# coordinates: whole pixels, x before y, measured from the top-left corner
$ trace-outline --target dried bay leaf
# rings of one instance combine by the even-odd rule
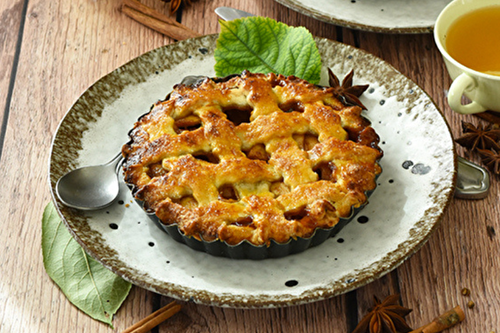
[[[73,238],[59,216],[51,201],[44,210],[42,222],[42,249],[45,269],[54,282],[59,286],[69,301],[91,317],[108,324],[112,327],[112,318],[128,295],[132,285],[116,275],[87,254],[83,249]]]
[[[269,18],[261,17],[247,17],[226,22],[220,20],[221,30],[218,38],[214,55],[216,60],[215,69],[217,76],[223,77],[233,74],[238,74],[245,70],[256,73],[267,73],[271,72],[288,76],[293,75],[315,84],[319,83],[321,68],[321,57],[313,37],[305,27],[292,27]]]

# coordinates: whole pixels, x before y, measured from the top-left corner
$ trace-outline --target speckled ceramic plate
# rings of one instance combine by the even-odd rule
[[[384,171],[378,180],[379,185],[370,198],[370,202],[358,216],[338,234],[318,246],[301,253],[282,258],[257,261],[222,258],[194,250],[173,240],[151,221],[133,200],[127,186],[122,182],[119,198],[112,206],[99,211],[83,212],[64,207],[55,197],[54,185],[64,173],[79,166],[104,163],[111,159],[128,139],[127,133],[139,115],[145,113],[156,100],[162,99],[181,78],[187,75],[213,75],[215,35],[169,45],[144,54],[99,80],[82,95],[64,117],[55,135],[52,147],[49,175],[52,195],[61,216],[77,240],[90,254],[109,268],[134,284],[171,297],[211,305],[243,308],[272,307],[306,303],[335,296],[361,286],[391,271],[422,246],[438,225],[444,211],[452,197],[456,175],[456,167],[453,143],[446,121],[428,96],[415,84],[386,63],[370,54],[346,45],[323,39],[316,39],[325,66],[330,67],[342,79],[351,69],[355,70],[354,84],[371,84],[361,100],[370,110],[365,114],[381,137],[381,146],[385,153],[381,163]],[[327,84],[327,71],[324,67],[321,84]]]
[[[393,33],[427,33],[432,31],[435,21],[439,14],[451,0],[275,0],[278,2],[292,9],[304,14],[325,22],[350,28],[376,32]]]

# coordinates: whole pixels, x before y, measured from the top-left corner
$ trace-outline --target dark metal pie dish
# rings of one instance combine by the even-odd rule
[[[144,189],[152,185],[139,186],[134,182],[138,177],[128,173],[127,168],[138,162],[142,158],[134,154],[133,150],[147,149],[156,143],[148,143],[145,147],[137,148],[137,141],[145,140],[148,136],[138,124],[148,117],[157,122],[159,116],[151,114],[163,112],[163,104],[174,98],[173,104],[180,101],[184,104],[184,98],[204,85],[224,83],[230,82],[236,78],[244,78],[251,81],[255,77],[260,80],[264,75],[244,72],[240,75],[233,75],[223,78],[196,77],[192,76],[185,78],[182,83],[174,87],[174,96],[168,94],[164,101],[160,101],[151,107],[150,111],[140,117],[134,128],[129,133],[131,140],[123,146],[125,176],[124,180],[130,189],[137,204],[141,206],[150,218],[169,235],[175,240],[186,245],[195,250],[205,252],[211,255],[236,259],[251,259],[256,260],[270,258],[278,258],[302,252],[312,247],[319,245],[342,230],[364,207],[368,202],[368,198],[376,188],[376,181],[382,170],[378,162],[382,156],[382,152],[378,146],[379,139],[376,133],[372,131],[369,122],[363,117],[358,115],[361,119],[355,124],[361,128],[347,128],[349,144],[357,144],[378,152],[378,158],[372,161],[371,168],[377,172],[362,173],[372,178],[367,180],[356,180],[348,179],[350,186],[354,188],[354,182],[364,183],[370,183],[369,187],[363,191],[364,200],[357,204],[350,206],[349,212],[340,216],[336,222],[327,227],[319,226],[304,236],[291,235],[286,241],[281,242],[271,238],[263,244],[255,244],[248,239],[244,239],[237,242],[220,239],[218,235],[206,237],[201,233],[187,235],[173,218],[161,219],[152,204],[147,202],[148,198],[154,197],[155,194],[144,194]],[[331,88],[313,85],[294,77],[286,77],[271,75],[271,85],[294,84],[298,82],[318,94],[328,90],[331,94]],[[329,161],[330,168],[328,172],[333,172],[334,176],[324,177],[324,170],[313,169],[318,175],[317,181],[337,183],[335,161]],[[309,208],[307,207],[295,215],[284,213],[286,220],[303,219],[309,223]],[[287,106],[293,105],[291,110],[283,111],[283,107],[276,112],[304,112],[303,108],[295,106],[300,103],[295,101]],[[344,107],[350,109],[354,108],[359,114],[362,110],[356,106],[344,105],[345,101],[336,101]],[[165,199],[172,202],[169,206],[181,206],[181,200]],[[335,207],[328,203],[326,208],[322,207],[325,216],[329,209],[335,211]],[[158,177],[166,177],[163,169],[162,173],[150,174],[151,178]],[[309,155],[315,155],[311,147],[320,143],[317,139],[309,148]],[[368,168],[363,162],[353,167],[359,169]],[[338,112],[339,105],[334,105],[328,112]],[[180,173],[176,178],[188,178],[191,176]],[[233,130],[242,123],[237,122],[229,127]],[[193,130],[203,129],[203,125],[193,126]],[[184,134],[186,129],[176,130],[178,135]],[[227,201],[223,194],[219,194],[219,200]],[[202,158],[208,162],[211,157],[207,155]],[[371,129],[363,134],[359,133],[367,128]],[[197,141],[189,138],[188,142]],[[189,118],[184,115],[182,120]],[[253,223],[252,218],[247,223]],[[235,116],[229,114],[227,118]],[[348,149],[344,145],[341,149]],[[163,144],[166,148],[169,144]],[[190,155],[188,152],[182,155]],[[342,170],[349,168],[344,166]]]

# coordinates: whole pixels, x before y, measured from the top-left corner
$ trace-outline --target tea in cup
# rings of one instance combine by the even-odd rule
[[[442,55],[449,73],[453,81],[448,93],[448,102],[452,110],[464,114],[476,113],[488,110],[500,112],[500,0],[454,0],[446,7],[437,18],[434,30],[435,41]],[[465,105],[461,104],[462,95],[467,96],[472,102]]]

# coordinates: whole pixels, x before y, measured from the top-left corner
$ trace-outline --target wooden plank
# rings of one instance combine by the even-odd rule
[[[10,103],[11,83],[11,77],[16,75],[12,73],[15,68],[15,63],[17,62],[16,53],[18,43],[23,11],[24,0],[19,0],[11,2],[4,1],[0,3],[0,152],[4,134],[3,131],[4,128],[3,121],[8,114],[7,108]]]
[[[158,327],[160,333],[174,332],[192,332],[207,331],[216,333],[221,332],[267,332],[271,333],[278,332],[331,332],[333,326],[340,332],[347,332],[346,322],[343,312],[345,308],[345,297],[343,296],[304,305],[285,308],[245,310],[211,307],[189,303],[184,305],[182,311]],[[171,300],[166,297],[162,304],[166,305]]]
[[[109,332],[109,328],[85,315],[72,306],[48,277],[43,267],[40,248],[40,224],[43,208],[50,199],[47,182],[47,164],[52,136],[62,116],[82,92],[101,76],[142,53],[170,42],[167,38],[140,25],[120,13],[118,2],[31,0],[29,6],[13,96],[0,171],[3,176],[4,191],[0,194],[3,204],[0,210],[4,227],[0,228],[2,273],[2,287],[0,300],[2,329],[8,332],[67,332],[77,327],[79,331],[96,332]],[[116,326],[123,329],[151,311],[150,293],[137,288],[117,315]],[[18,1],[8,11],[7,2],[2,2],[0,8],[5,8],[2,23],[9,23],[7,29],[9,41],[4,43],[6,57],[0,58],[1,68],[10,66],[5,60],[11,56],[12,34],[9,29],[15,32],[15,22],[19,22],[19,18],[5,19],[11,15],[18,16],[20,6]],[[155,2],[160,7],[167,5]],[[4,78],[1,82],[3,92]]]
[[[414,304],[415,311],[413,315],[414,321],[421,324],[431,321],[434,317],[459,304],[466,313],[466,321],[457,328],[455,332],[463,332],[482,331],[489,332],[498,328],[500,324],[500,318],[497,312],[491,310],[499,306],[499,299],[495,295],[499,294],[500,284],[496,276],[500,263],[500,259],[494,254],[498,252],[498,237],[489,230],[489,226],[498,231],[498,207],[495,203],[498,193],[498,187],[495,183],[493,191],[487,199],[478,201],[455,200],[447,212],[439,229],[426,246],[409,260],[400,270],[401,288],[408,299],[408,304]],[[465,287],[471,290],[471,295],[467,297],[462,295],[461,290]],[[468,301],[472,301],[476,304],[472,310],[467,307]]]

